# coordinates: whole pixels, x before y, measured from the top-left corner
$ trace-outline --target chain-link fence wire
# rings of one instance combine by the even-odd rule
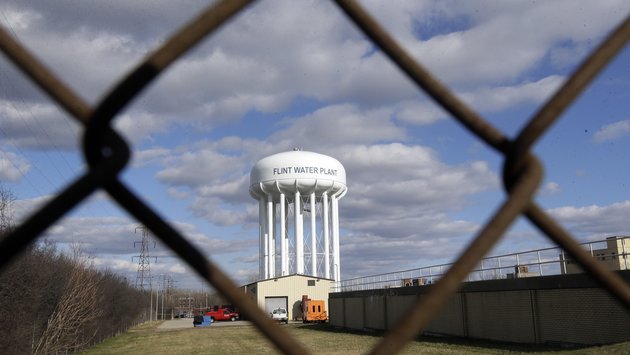
[[[117,84],[97,106],[90,106],[0,27],[0,48],[13,63],[83,126],[83,152],[89,167],[87,172],[72,182],[52,200],[4,237],[0,244],[0,269],[64,215],[97,190],[104,189],[115,201],[190,265],[198,274],[241,310],[281,352],[295,354],[311,353],[304,346],[268,318],[252,299],[248,298],[227,275],[120,181],[118,175],[127,165],[130,155],[129,147],[111,125],[116,116],[153,80],[171,64],[252,2],[248,0],[224,0],[210,6],[170,38]],[[473,134],[504,156],[503,180],[507,195],[506,199],[441,280],[431,286],[429,293],[421,298],[372,350],[371,354],[390,354],[400,351],[406,343],[419,335],[461,285],[466,276],[499,239],[518,216],[524,215],[553,241],[561,247],[609,292],[625,306],[630,309],[630,287],[616,274],[607,270],[580,247],[576,240],[540,208],[533,199],[542,178],[542,165],[530,152],[534,144],[595,77],[623,48],[630,39],[630,17],[618,26],[598,48],[594,50],[570,78],[539,110],[514,139],[509,139],[466,105],[401,48],[391,36],[355,1],[336,0],[337,4],[346,14],[417,86],[431,97]]]

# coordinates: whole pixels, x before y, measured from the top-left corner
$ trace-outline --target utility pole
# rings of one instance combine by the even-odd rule
[[[165,319],[164,312],[164,307],[165,297],[169,296],[168,295],[168,286],[167,281],[168,278],[166,274],[163,274],[162,289],[162,298],[161,303],[162,301],[161,308],[161,317],[163,321]]]
[[[164,320],[164,301],[166,294],[165,290],[166,288],[165,281],[166,283],[166,275],[163,275],[162,289],[161,312],[161,319]]]
[[[169,296],[169,300],[171,307],[171,319],[174,319],[175,304],[173,300],[173,296],[171,293],[171,291],[174,287],[174,280],[169,276],[168,280],[167,293]]]

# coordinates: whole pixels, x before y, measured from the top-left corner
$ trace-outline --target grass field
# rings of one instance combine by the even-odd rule
[[[274,354],[278,353],[271,343],[251,325],[212,326],[207,328],[193,328],[173,330],[157,330],[157,322],[140,326],[83,352],[82,354],[246,354],[250,355],[261,354]],[[531,346],[466,340],[454,338],[423,337],[422,339],[408,344],[403,354],[512,354],[525,353],[548,354],[630,354],[630,342],[600,347],[592,347],[576,349],[565,349],[542,346]],[[380,339],[380,335],[342,331],[323,325],[287,324],[285,329],[315,354],[341,354],[345,355],[366,353]]]

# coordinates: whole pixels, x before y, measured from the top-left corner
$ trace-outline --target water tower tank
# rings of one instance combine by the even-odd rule
[[[340,275],[339,254],[339,234],[338,201],[347,191],[345,170],[342,164],[334,158],[322,154],[306,151],[294,150],[269,156],[258,161],[251,170],[249,191],[253,198],[259,201],[260,263],[259,268],[261,280],[291,274],[305,274],[338,280]]]

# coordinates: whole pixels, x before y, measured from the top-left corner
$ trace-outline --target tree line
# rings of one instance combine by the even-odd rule
[[[144,321],[149,305],[149,293],[134,288],[127,279],[108,270],[98,270],[84,254],[77,248],[69,253],[61,253],[53,242],[42,241],[32,245],[0,270],[0,354],[32,354],[65,353],[78,351],[124,331],[130,327]],[[11,229],[10,204],[15,197],[0,185],[0,239]]]

